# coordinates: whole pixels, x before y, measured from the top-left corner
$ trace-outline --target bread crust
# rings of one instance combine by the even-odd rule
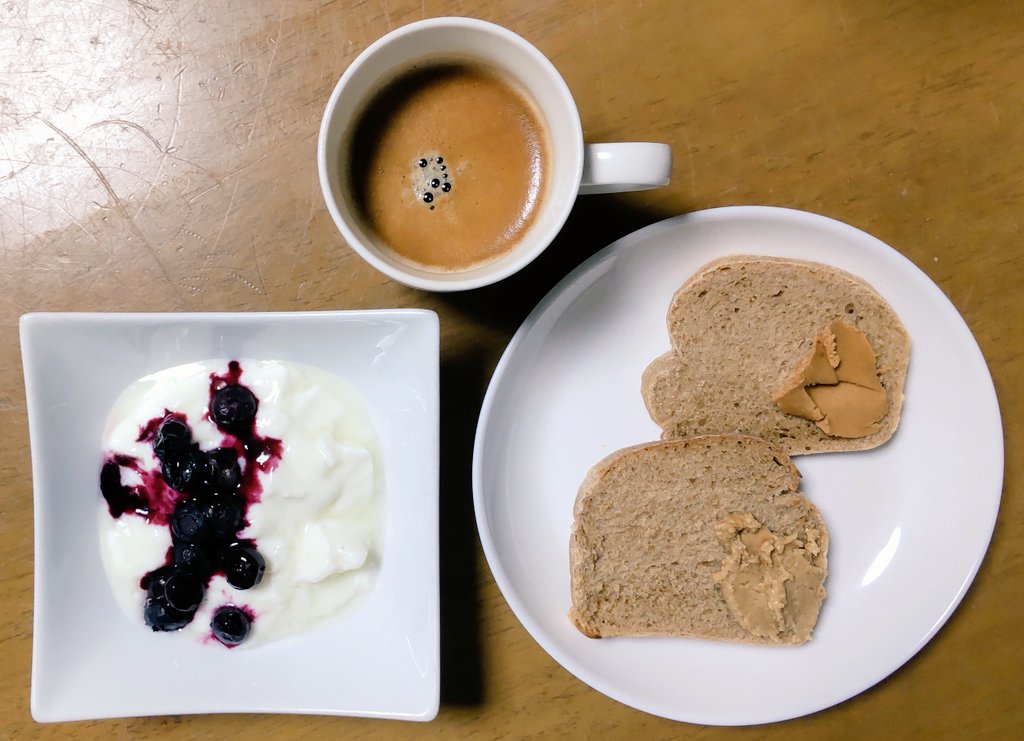
[[[892,437],[899,423],[910,356],[910,338],[892,307],[865,281],[842,270],[818,263],[774,257],[734,255],[717,259],[702,267],[678,289],[671,300],[666,319],[672,349],[650,363],[642,375],[641,393],[651,418],[663,429],[662,439],[708,434],[742,433],[761,437],[779,445],[790,455],[866,450],[880,446]],[[835,319],[843,319],[863,332],[878,355],[879,377],[888,395],[889,408],[877,432],[862,438],[832,438],[811,421],[787,415],[777,408],[772,396],[795,371],[819,332]]]
[[[782,528],[813,528],[821,532],[821,551],[816,564],[827,572],[828,534],[818,509],[798,491],[800,472],[780,447],[759,438],[741,435],[715,435],[642,444],[614,452],[593,466],[588,472],[576,496],[569,548],[571,597],[570,620],[583,635],[593,638],[621,635],[684,636],[765,645],[780,643],[750,635],[727,610],[723,594],[711,576],[727,553],[714,538],[713,523],[731,512],[726,503],[755,512],[767,526]],[[624,540],[620,527],[634,524],[623,521],[643,497],[668,497],[687,512],[686,521],[705,523],[691,533],[686,525],[678,530],[678,542],[667,543],[652,534],[649,542],[638,542],[635,553],[652,554],[665,549],[679,562],[667,565],[674,578],[694,579],[686,588],[704,597],[698,602],[689,601],[685,590],[665,590],[654,595],[658,601],[677,601],[668,613],[679,617],[664,624],[623,623],[609,618],[616,595],[635,587],[643,575],[631,574],[629,558],[615,552],[616,543],[635,541],[632,534]],[[666,493],[663,486],[641,480],[657,467],[683,470],[694,481]],[[760,474],[764,488],[732,485]],[[609,576],[606,568],[617,559],[620,572]],[[652,556],[654,567],[664,572],[665,565]],[[715,622],[707,622],[707,614],[715,615]]]

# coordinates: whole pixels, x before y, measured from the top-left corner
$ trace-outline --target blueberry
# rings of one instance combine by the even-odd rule
[[[174,544],[174,564],[176,569],[189,572],[199,577],[204,578],[208,576],[212,570],[210,559],[205,549],[199,544],[180,541]]]
[[[210,415],[219,428],[226,432],[237,434],[242,433],[250,429],[255,419],[258,405],[257,399],[249,389],[243,386],[226,386],[214,394],[209,407]]]
[[[212,530],[209,523],[205,503],[193,498],[179,500],[170,519],[170,525],[173,537],[178,541],[189,543],[202,543],[208,540]]]
[[[232,448],[221,448],[209,453],[211,465],[211,480],[212,488],[217,492],[233,492],[237,489],[241,479],[241,471],[236,451]]]
[[[189,427],[182,421],[172,418],[168,418],[159,427],[154,437],[153,448],[155,455],[162,461],[175,460],[181,458],[188,450],[191,443],[191,433]]]
[[[144,621],[154,631],[176,631],[186,626],[192,619],[194,612],[177,610],[170,605],[166,598],[159,598],[151,597],[146,600],[144,607]]]
[[[148,598],[164,599],[166,594],[166,584],[170,576],[175,573],[174,569],[169,566],[162,566],[144,575],[139,585],[147,591]]]
[[[217,537],[228,538],[234,536],[243,524],[243,507],[241,499],[235,494],[214,493],[207,501],[205,512],[209,528]]]
[[[212,466],[208,455],[196,447],[192,447],[184,456],[179,459],[164,461],[161,470],[164,480],[171,488],[183,493],[192,493],[198,491],[209,482],[212,474]]]
[[[211,622],[211,629],[214,637],[223,644],[227,646],[235,646],[241,643],[247,638],[251,625],[251,620],[245,612],[237,607],[231,606],[226,606],[217,610]]]
[[[255,548],[240,542],[230,544],[221,555],[221,565],[228,583],[233,587],[241,590],[248,589],[260,583],[265,570],[265,561]]]
[[[161,470],[161,474],[166,484],[172,488],[179,491],[182,485],[180,474],[183,463],[179,460],[169,460],[162,463]]]
[[[166,600],[170,607],[181,612],[194,612],[202,602],[205,591],[205,586],[195,575],[182,571],[177,571],[167,579],[165,586]]]

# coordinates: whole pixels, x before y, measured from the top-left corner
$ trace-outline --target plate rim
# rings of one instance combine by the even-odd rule
[[[488,566],[499,589],[516,618],[535,642],[557,663],[579,680],[612,699],[640,711],[675,721],[718,726],[745,726],[784,721],[822,711],[851,699],[883,681],[904,666],[938,633],[958,607],[972,584],[988,552],[998,516],[1005,479],[1005,432],[991,371],[977,341],[959,310],[937,284],[920,268],[902,253],[868,232],[831,217],[804,210],[773,206],[722,206],[688,212],[660,220],[617,239],[578,265],[549,290],[516,331],[496,365],[482,403],[474,441],[472,468],[473,503],[478,533]],[[748,218],[752,217],[779,218],[851,232],[872,244],[872,248],[913,272],[925,289],[940,301],[948,305],[957,322],[956,329],[968,339],[973,359],[984,372],[983,392],[991,401],[999,434],[998,450],[993,451],[999,488],[996,493],[984,543],[953,598],[925,635],[910,647],[909,651],[880,675],[848,693],[810,710],[776,713],[762,718],[738,721],[692,718],[644,703],[635,697],[625,697],[601,677],[582,671],[534,619],[509,578],[501,561],[487,521],[488,506],[484,492],[483,452],[487,443],[487,432],[494,403],[508,367],[520,346],[557,300],[606,259],[647,239],[652,235],[683,224]]]

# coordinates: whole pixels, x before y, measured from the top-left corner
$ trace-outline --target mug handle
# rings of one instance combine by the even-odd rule
[[[622,142],[618,143],[598,143],[585,145],[583,174],[579,192],[583,194],[640,191],[664,186],[669,183],[672,164],[671,150],[668,144],[648,142]]]

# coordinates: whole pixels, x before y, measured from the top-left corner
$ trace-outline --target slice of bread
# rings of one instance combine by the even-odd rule
[[[664,635],[723,640],[765,645],[802,643],[808,640],[824,596],[823,580],[827,572],[828,533],[817,508],[798,491],[800,474],[784,451],[762,439],[731,435],[700,437],[647,444],[621,450],[605,458],[589,471],[576,497],[570,540],[571,606],[569,618],[588,637]],[[800,604],[808,617],[802,625],[780,624],[777,634],[757,635],[742,624],[729,603],[729,584],[722,580],[723,565],[732,554],[721,538],[721,524],[731,517],[749,514],[773,534],[793,540],[816,578],[808,588],[791,595],[787,581],[786,592],[791,604]]]
[[[666,316],[673,351],[654,360],[645,370],[641,384],[642,395],[653,420],[663,429],[663,440],[697,435],[738,433],[759,436],[777,444],[790,455],[872,449],[889,440],[898,425],[910,352],[909,336],[892,307],[865,281],[832,267],[805,261],[759,256],[730,256],[705,265],[675,293]],[[888,410],[877,431],[865,437],[849,439],[831,437],[810,420],[784,414],[772,398],[812,349],[816,336],[836,318],[853,325],[865,335],[877,355],[879,379],[888,396]]]

